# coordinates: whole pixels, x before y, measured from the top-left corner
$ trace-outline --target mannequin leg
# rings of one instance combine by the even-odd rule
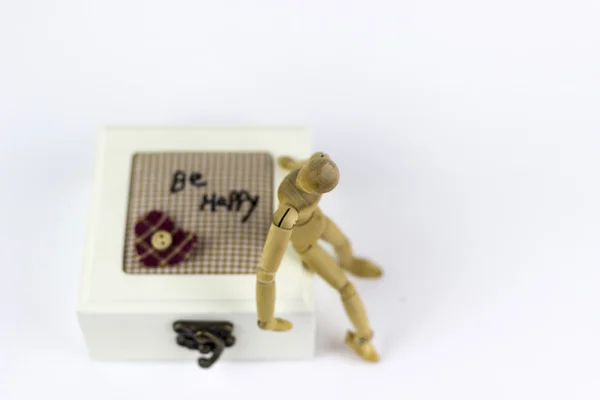
[[[351,244],[347,238],[334,222],[330,219],[326,217],[327,226],[321,238],[323,240],[333,246],[337,256],[340,266],[344,269],[356,276],[361,277],[378,277],[382,275],[382,271],[379,267],[369,260],[362,258],[358,258],[354,256]]]
[[[373,362],[378,361],[379,356],[370,342],[373,334],[362,302],[352,283],[348,281],[346,276],[340,267],[333,258],[320,245],[316,244],[304,249],[298,249],[302,259],[308,266],[312,270],[320,276],[329,284],[339,292],[346,312],[357,332],[348,332],[345,340],[346,344],[362,358],[367,361]]]

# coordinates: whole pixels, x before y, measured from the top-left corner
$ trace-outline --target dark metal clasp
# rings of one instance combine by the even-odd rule
[[[225,321],[177,321],[173,324],[173,328],[177,334],[177,344],[192,350],[197,350],[203,355],[207,355],[207,357],[199,357],[198,364],[203,368],[207,368],[214,364],[219,358],[226,347],[230,347],[234,345],[236,339],[233,335],[233,324]]]

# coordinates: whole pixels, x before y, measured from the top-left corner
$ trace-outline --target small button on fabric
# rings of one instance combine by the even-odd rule
[[[170,233],[164,230],[159,230],[153,234],[151,238],[151,244],[154,249],[159,250],[164,250],[168,248],[172,243],[172,237]]]

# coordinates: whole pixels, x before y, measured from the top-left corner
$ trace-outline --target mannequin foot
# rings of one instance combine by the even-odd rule
[[[370,362],[375,362],[379,361],[379,356],[370,341],[364,339],[358,338],[354,332],[348,331],[345,338],[345,344],[349,347],[359,356],[364,360]]]
[[[352,264],[348,265],[344,265],[343,268],[352,274],[359,277],[370,278],[376,278],[382,276],[382,270],[377,265],[370,261],[366,259],[362,258],[354,258]]]

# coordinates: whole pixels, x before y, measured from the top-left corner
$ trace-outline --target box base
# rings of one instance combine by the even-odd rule
[[[294,326],[292,330],[285,332],[277,332],[265,331],[258,328],[255,315],[249,314],[145,314],[141,315],[85,313],[80,312],[79,319],[91,357],[96,360],[113,361],[172,360],[186,360],[198,358],[199,352],[180,347],[176,342],[177,335],[173,329],[173,323],[178,320],[209,321],[227,321],[233,324],[233,335],[237,340],[232,347],[226,349],[220,358],[224,360],[292,360],[309,359],[315,356],[315,319],[312,313],[302,313],[280,316],[293,322]]]

